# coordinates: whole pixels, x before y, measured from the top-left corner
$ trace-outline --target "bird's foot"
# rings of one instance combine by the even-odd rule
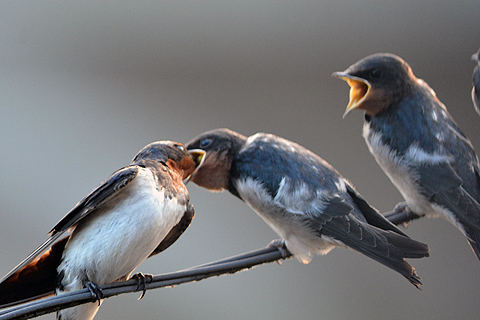
[[[98,307],[99,305],[100,307],[101,301],[103,298],[104,297],[103,292],[100,287],[95,284],[95,283],[89,281],[85,284],[88,289],[92,294],[92,295],[98,303]]]
[[[412,211],[406,202],[400,202],[395,206],[394,211],[394,212],[403,213],[405,220],[403,223],[407,227],[409,222],[423,217],[426,215],[424,214],[418,214]]]
[[[142,288],[142,293],[138,300],[140,300],[145,296],[147,289],[147,285],[146,287],[147,281],[148,278],[148,282],[151,282],[153,278],[153,275],[149,274],[144,274],[140,272],[136,274],[135,274],[130,278],[132,279],[136,279],[137,281],[137,289],[135,290],[140,290],[138,289]]]
[[[385,218],[386,218],[391,222],[394,224],[398,225],[400,224],[406,228],[408,227],[408,223],[413,220],[423,217],[425,215],[420,215],[416,213],[411,210],[406,202],[401,202],[397,204],[392,212],[385,214]]]
[[[407,202],[399,202],[394,208],[393,212],[396,213],[402,213],[411,212],[411,211],[408,206]]]
[[[269,248],[273,247],[280,251],[282,255],[282,259],[285,259],[291,256],[292,255],[286,246],[285,240],[281,239],[277,239],[272,241],[267,245],[267,248]],[[281,261],[280,260],[276,261],[280,264],[281,264]]]

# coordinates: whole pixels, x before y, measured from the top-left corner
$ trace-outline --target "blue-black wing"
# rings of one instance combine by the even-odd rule
[[[137,175],[139,170],[139,166],[127,166],[115,172],[106,180],[82,200],[68,213],[61,219],[49,233],[50,237],[41,245],[4,277],[0,280],[0,285],[11,276],[22,269],[48,249],[66,232],[72,227],[79,223],[85,217],[93,212],[111,199],[114,194],[117,193],[130,183]]]

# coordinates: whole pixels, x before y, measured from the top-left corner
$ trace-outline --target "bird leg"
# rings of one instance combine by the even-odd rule
[[[149,280],[148,282],[151,282],[153,278],[153,275],[149,274],[144,274],[140,272],[135,274],[130,278],[132,279],[136,279],[137,281],[137,289],[135,290],[140,290],[138,289],[142,288],[142,293],[138,300],[140,300],[145,296],[147,289],[146,282],[147,284],[147,277]]]
[[[397,225],[402,224],[405,228],[407,225],[407,223],[413,220],[418,219],[424,216],[424,214],[421,215],[414,212],[409,208],[407,203],[405,202],[399,202],[395,207],[393,211],[384,214],[384,217],[394,224]]]
[[[103,292],[100,287],[95,284],[95,283],[88,281],[86,284],[86,286],[92,294],[95,299],[98,303],[98,307],[99,305],[100,307],[101,301],[103,298]]]
[[[285,259],[291,256],[292,255],[288,249],[287,250],[286,244],[284,239],[278,239],[271,241],[267,246],[267,248],[269,248],[273,247],[278,249],[282,254],[282,259]],[[280,261],[276,261],[279,263],[280,263]]]

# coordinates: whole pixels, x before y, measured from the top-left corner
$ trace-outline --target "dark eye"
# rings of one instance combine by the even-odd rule
[[[372,69],[369,74],[372,79],[377,79],[381,77],[382,73],[383,72],[379,69]]]
[[[212,143],[213,140],[209,138],[207,138],[203,139],[200,143],[200,148],[204,149],[205,148],[209,147]]]

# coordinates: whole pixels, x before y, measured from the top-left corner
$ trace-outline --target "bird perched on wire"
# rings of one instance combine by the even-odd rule
[[[477,65],[475,66],[472,78],[473,86],[471,96],[472,94],[472,100],[476,111],[480,116],[480,48],[476,53],[472,55],[471,59],[476,62]]]
[[[0,281],[0,306],[17,304],[55,293],[60,294],[88,287],[96,296],[98,303],[89,303],[58,311],[57,318],[63,320],[79,320],[92,319],[98,310],[101,302],[101,292],[97,286],[127,279],[137,266],[149,257],[162,252],[176,241],[189,225],[194,215],[194,208],[189,202],[189,194],[183,182],[195,169],[196,164],[192,156],[188,155],[182,144],[169,141],[160,141],[149,144],[138,153],[129,165],[115,172],[74,207],[49,233],[50,237],[20,264]],[[70,236],[65,234],[71,230]]]
[[[217,129],[199,135],[186,145],[189,152],[200,160],[200,164],[191,176],[191,180],[198,185],[214,191],[228,190],[250,206],[283,240],[271,242],[274,246],[284,247],[301,262],[308,263],[314,253],[326,254],[335,246],[349,247],[400,273],[418,288],[421,282],[414,269],[404,258],[420,258],[428,256],[428,246],[409,238],[368,204],[336,170],[320,157],[297,144],[270,134],[260,133],[247,137],[227,129]]]
[[[469,140],[461,131],[447,110],[427,83],[415,77],[409,65],[398,56],[380,53],[369,56],[352,65],[343,72],[335,72],[333,76],[346,80],[350,86],[350,100],[344,115],[355,109],[365,110],[365,119],[363,134],[369,149],[382,169],[401,193],[407,203],[396,206],[400,210],[410,210],[417,215],[444,216],[464,233],[476,255],[480,260],[480,172],[479,161]]]

